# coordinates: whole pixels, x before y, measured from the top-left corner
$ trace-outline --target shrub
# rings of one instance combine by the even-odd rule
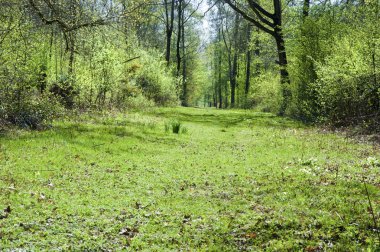
[[[279,110],[281,102],[281,98],[279,78],[273,76],[277,76],[277,74],[271,73],[266,73],[268,74],[263,74],[253,80],[253,82],[256,84],[252,86],[252,92],[251,90],[252,95],[247,98],[245,107],[255,107],[259,110],[265,112],[270,112],[277,113]]]
[[[69,109],[73,108],[74,104],[74,99],[79,93],[79,92],[74,86],[74,80],[71,78],[65,75],[61,75],[58,81],[52,84],[52,85],[49,90],[51,94],[55,95],[62,105]]]
[[[320,114],[322,119],[336,126],[347,126],[359,124],[370,124],[369,128],[373,127],[377,128],[376,121],[374,118],[379,118],[380,100],[380,73],[374,71],[371,54],[377,53],[369,51],[362,45],[363,37],[359,36],[342,38],[336,41],[335,46],[335,52],[328,57],[324,63],[319,63],[317,69],[318,79],[314,85],[318,95],[318,100],[321,110]]]
[[[135,69],[136,73],[135,82],[137,87],[141,88],[143,95],[147,97],[150,100],[154,101],[156,105],[165,106],[170,105],[174,105],[178,103],[178,99],[176,89],[176,80],[168,71],[165,63],[160,59],[159,55],[155,55],[154,53],[150,54],[146,52],[142,52],[143,56],[141,58],[141,67]]]
[[[52,120],[60,114],[63,110],[56,98],[48,95],[44,95],[42,96],[30,97],[24,100],[15,102],[16,101],[3,101],[0,107],[0,121],[3,125],[8,123],[15,125],[19,127],[30,129],[41,129],[51,124]]]
[[[144,109],[149,108],[154,106],[156,104],[151,100],[141,94],[136,95],[138,96],[132,96],[125,98],[123,105],[123,107],[133,109]]]

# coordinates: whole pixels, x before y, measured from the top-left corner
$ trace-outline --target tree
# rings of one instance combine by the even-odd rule
[[[283,99],[279,114],[284,115],[289,104],[291,97],[289,73],[287,67],[288,63],[284,38],[282,26],[282,11],[281,0],[273,0],[273,8],[274,12],[272,13],[268,11],[258,3],[253,0],[246,0],[245,3],[250,7],[248,9],[237,2],[233,0],[224,0],[230,7],[255,26],[266,33],[270,35],[275,39],[277,48],[278,59],[278,63],[280,67],[280,73],[282,88],[282,93]]]
[[[168,4],[168,0],[164,0],[165,14],[165,18],[166,38],[166,49],[165,58],[168,66],[170,63],[171,46],[172,40],[172,36],[174,28],[174,21],[175,15],[174,17],[175,5],[175,0],[171,0],[170,4],[169,2]]]
[[[69,63],[68,72],[70,77],[73,74],[75,50],[75,33],[76,31],[86,27],[93,27],[106,24],[106,19],[101,17],[95,18],[89,15],[87,15],[83,5],[80,1],[75,0],[71,0],[66,2],[54,2],[50,0],[28,0],[29,4],[31,8],[45,25],[51,25],[56,24],[59,28],[63,34],[65,39],[66,45],[66,49],[70,52],[69,59]]]

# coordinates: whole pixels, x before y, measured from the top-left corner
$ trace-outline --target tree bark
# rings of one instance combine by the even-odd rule
[[[173,0],[171,1],[170,6],[170,12],[168,8],[168,6],[169,8],[167,0],[164,0],[165,9],[166,21],[166,53],[165,58],[167,62],[168,67],[170,63],[171,48],[171,44],[173,31],[174,21],[174,15],[175,1]]]
[[[237,77],[237,53],[235,50],[234,55],[232,61],[231,75],[230,79],[231,97],[231,107],[234,107],[235,105],[235,97],[237,81],[236,79]]]
[[[250,44],[249,46],[251,34],[251,27],[249,24],[247,28],[246,49],[246,70],[245,89],[245,97],[247,98],[249,92],[250,86],[251,68],[251,60],[252,52],[250,49]]]
[[[285,41],[283,36],[282,27],[282,17],[281,0],[273,0],[274,4],[274,14],[273,18],[274,28],[274,32],[273,36],[275,39],[277,47],[278,57],[279,61],[278,61],[280,69],[280,79],[282,90],[282,94],[283,100],[280,107],[279,115],[283,116],[285,113],[290,102],[291,98],[290,82],[289,73],[287,67],[288,62],[287,61],[287,57],[285,45]]]
[[[223,103],[222,86],[222,57],[221,52],[219,49],[218,62],[218,84],[219,102],[219,107],[220,109],[223,108]]]
[[[251,68],[251,50],[248,49],[246,53],[246,71],[245,88],[245,95],[247,98],[248,92],[249,94],[250,84]]]
[[[182,23],[181,18],[182,20],[182,4],[183,0],[178,0],[177,7],[178,22],[177,41],[176,53],[177,61],[177,77],[181,76],[180,75],[181,65],[181,56],[180,52],[181,40],[181,35],[182,29],[181,27]]]
[[[187,68],[186,53],[185,34],[185,15],[184,10],[182,7],[182,11],[181,16],[182,14],[181,22],[182,22],[181,26],[182,32],[181,31],[182,36],[182,40],[181,38],[182,44],[182,85],[183,83],[182,89],[183,93],[182,94],[182,106],[188,106],[187,79]]]

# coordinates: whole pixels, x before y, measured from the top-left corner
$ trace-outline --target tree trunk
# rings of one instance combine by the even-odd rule
[[[237,52],[235,52],[233,58],[231,73],[230,83],[231,87],[231,107],[234,107],[235,105],[235,100],[236,86],[237,68]]]
[[[252,53],[249,46],[251,34],[251,27],[249,24],[247,27],[246,50],[247,50],[246,55],[246,70],[245,89],[245,97],[247,98],[249,92],[250,86],[251,67],[251,55]]]
[[[221,67],[222,63],[222,56],[220,50],[219,53],[218,58],[219,56],[218,65],[218,85],[219,101],[219,107],[220,109],[223,108],[223,104],[222,87],[222,71]]]
[[[70,78],[70,80],[73,76],[74,68],[75,50],[75,44],[73,36],[73,34],[68,34],[68,40],[69,46],[68,44],[69,54],[69,59],[68,74]]]
[[[303,18],[305,18],[309,16],[310,2],[310,0],[304,0],[303,5]]]
[[[166,22],[166,53],[165,58],[167,62],[168,67],[170,63],[171,45],[171,43],[173,31],[174,17],[174,10],[175,6],[174,5],[175,1],[173,0],[172,1],[170,4],[170,16],[169,13],[168,4],[167,0],[164,1],[165,6]]]
[[[278,61],[280,69],[280,78],[282,94],[283,100],[280,108],[279,115],[284,115],[289,104],[291,99],[290,81],[289,77],[289,73],[287,69],[287,57],[285,49],[284,39],[283,38],[282,33],[276,33],[275,39],[276,41],[278,55],[279,61]]]
[[[274,0],[274,15],[273,19],[274,25],[274,31],[273,36],[276,42],[278,55],[280,71],[280,79],[283,99],[281,105],[279,112],[279,115],[284,115],[287,109],[290,102],[291,98],[290,82],[289,73],[287,69],[287,56],[286,52],[285,43],[282,30],[282,17],[281,0]]]
[[[181,20],[182,24],[181,26],[182,30],[182,65],[183,63],[182,70],[182,81],[183,87],[182,102],[182,106],[188,106],[187,87],[187,68],[185,40],[185,21],[184,10],[182,10],[182,16]]]
[[[165,58],[168,66],[170,64],[170,60],[171,48],[171,44],[172,30],[168,30],[167,33],[167,37],[166,50],[166,54]]]
[[[246,55],[246,71],[245,88],[245,95],[247,98],[249,91],[250,87],[250,83],[251,67],[251,50],[248,49]]]
[[[230,81],[231,89],[231,107],[235,107],[235,100],[237,83],[238,65],[238,58],[239,48],[238,50],[239,41],[238,43],[239,37],[240,19],[238,13],[235,13],[235,20],[234,24],[233,41],[234,52],[233,57],[231,77]]]
[[[184,0],[178,0],[178,4],[177,9],[178,20],[177,43],[176,51],[177,63],[177,77],[181,76],[180,75],[181,65],[180,44],[181,46],[181,34],[182,28],[181,30],[182,20],[181,22],[182,14],[182,1]]]

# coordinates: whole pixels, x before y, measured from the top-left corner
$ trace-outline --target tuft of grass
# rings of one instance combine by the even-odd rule
[[[189,131],[188,130],[183,124],[183,123],[177,120],[169,120],[169,121],[165,123],[164,128],[165,126],[165,132],[170,132],[170,131],[175,134],[181,134],[179,133],[185,134]]]

